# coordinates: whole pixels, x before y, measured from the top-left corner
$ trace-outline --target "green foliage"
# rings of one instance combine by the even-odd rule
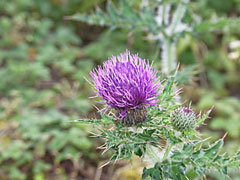
[[[94,62],[82,58],[81,40],[74,32],[74,26],[60,23],[64,15],[69,9],[61,10],[63,5],[50,1],[33,1],[25,0],[11,1],[0,1],[0,8],[1,13],[0,22],[0,62],[1,66],[0,71],[1,78],[0,89],[1,100],[0,117],[1,121],[0,126],[0,168],[0,179],[47,179],[50,173],[56,176],[61,175],[63,179],[68,173],[63,163],[69,162],[68,166],[72,166],[71,171],[78,172],[80,168],[84,165],[82,158],[90,159],[94,157],[94,152],[88,152],[94,145],[93,140],[90,140],[88,131],[92,128],[85,125],[74,125],[69,122],[72,120],[87,115],[92,107],[91,102],[84,97],[89,96],[89,92],[84,78],[88,78],[90,69],[94,66]],[[68,6],[74,6],[73,0]]]
[[[124,0],[120,0],[120,3],[116,5],[111,1],[108,1],[106,9],[106,12],[104,12],[99,8],[96,9],[95,13],[89,15],[81,13],[76,14],[67,18],[74,20],[85,22],[89,24],[94,24],[104,26],[108,26],[112,29],[119,28],[127,28],[131,31],[137,31],[142,30],[147,32],[150,34],[157,35],[161,33],[165,36],[168,34],[164,31],[167,27],[165,24],[159,27],[155,19],[154,9],[160,5],[165,5],[168,3],[178,4],[183,3],[184,5],[184,1],[178,0],[180,1],[165,1],[158,3],[150,3],[138,9],[134,9],[130,3]],[[194,33],[201,32],[207,32],[215,30],[221,30],[225,28],[229,29],[234,28],[238,28],[240,25],[240,20],[237,18],[229,19],[231,18],[216,18],[212,21],[206,20],[202,22],[197,22],[196,15],[189,12],[187,17],[185,19],[194,29],[190,31]],[[212,1],[205,0],[197,3],[197,7],[202,5],[202,4],[206,5]],[[184,35],[185,31],[179,33]],[[213,3],[214,7],[217,4]]]
[[[112,29],[117,28],[127,28],[133,30],[146,30],[150,32],[158,32],[159,28],[156,23],[154,19],[154,11],[153,11],[149,8],[143,8],[141,12],[142,13],[137,13],[137,11],[132,8],[128,2],[124,0],[120,0],[120,2],[117,6],[112,3],[112,1],[108,1],[106,13],[101,10],[102,9],[97,8],[95,13],[91,15],[80,14],[80,13],[69,17],[69,19],[81,21],[91,24],[97,24],[103,26],[111,26]]]
[[[225,155],[220,155],[220,150],[223,145],[223,139],[221,139],[211,145],[206,149],[200,149],[199,146],[200,141],[193,141],[185,144],[181,150],[177,150],[173,151],[168,159],[160,163],[160,162],[156,163],[154,167],[148,169],[144,168],[143,172],[142,179],[146,179],[149,175],[152,180],[171,179],[188,179],[186,176],[187,168],[193,169],[199,176],[200,178],[204,178],[207,169],[211,167],[211,172],[215,168],[221,173],[222,177],[228,178],[228,168],[235,167],[239,167],[240,163],[239,157],[239,153],[238,153],[232,157],[229,157]]]
[[[19,137],[10,144],[1,147],[0,152],[1,150],[0,161],[1,165],[4,166],[1,170],[3,172],[8,172],[11,176],[13,172],[17,171],[24,178],[20,178],[21,179],[25,179],[24,173],[19,170],[23,167],[30,170],[33,174],[34,177],[52,168],[52,163],[59,168],[61,168],[60,163],[64,160],[80,161],[82,155],[88,156],[92,155],[88,153],[89,148],[91,148],[92,144],[87,137],[88,135],[87,131],[88,127],[83,125],[72,127],[72,125],[69,121],[69,117],[58,111],[54,109],[50,110],[42,115],[42,113],[32,109],[25,109],[20,120],[20,124],[18,129]],[[12,177],[10,178],[14,179],[19,179],[19,177]],[[14,167],[15,169],[10,168]]]
[[[165,180],[163,179],[183,180],[188,179],[188,171],[194,170],[199,177],[203,178],[208,170],[215,169],[225,177],[228,178],[228,168],[240,168],[240,158],[239,153],[232,156],[222,155],[221,153],[224,141],[223,138],[210,145],[206,148],[203,148],[203,141],[199,139],[198,135],[194,129],[181,130],[181,132],[175,131],[171,121],[172,116],[171,115],[179,105],[176,105],[175,91],[173,91],[174,83],[174,78],[172,77],[166,81],[162,86],[164,87],[160,96],[159,97],[160,102],[158,107],[154,107],[149,109],[147,121],[132,127],[125,126],[113,117],[105,115],[104,114],[103,119],[109,119],[103,121],[93,120],[92,123],[105,126],[99,128],[99,132],[96,136],[105,139],[105,144],[101,147],[105,152],[111,149],[114,153],[109,162],[114,162],[120,159],[127,159],[131,160],[134,154],[142,158],[150,158],[156,164],[152,167],[147,169],[146,166],[143,170],[142,178],[143,180],[149,177],[153,180]],[[210,113],[210,111],[198,117],[196,121],[199,125],[203,123]],[[114,124],[112,128],[107,128],[106,124]],[[85,120],[82,123],[91,121]],[[162,158],[160,153],[164,154]]]
[[[219,95],[213,92],[208,92],[208,94],[203,98],[201,100],[198,105],[199,105],[199,108],[208,108],[214,104],[214,112],[218,114],[218,116],[213,118],[210,124],[210,127],[214,129],[223,129],[227,131],[229,135],[233,138],[237,138],[240,136],[239,132],[240,128],[240,123],[239,125],[238,121],[240,117],[239,114],[239,110],[240,108],[238,100],[232,97],[221,97],[221,99],[217,101],[216,100],[219,96]]]
[[[198,32],[202,32],[207,31],[207,32],[215,30],[220,30],[226,28],[230,29],[233,28],[238,28],[240,25],[240,19],[236,18],[234,19],[230,19],[226,18],[224,19],[220,19],[216,20],[213,22],[208,22],[210,21],[203,22],[200,24],[195,26],[195,31]]]
[[[119,54],[123,52],[128,48],[132,49],[134,53],[139,53],[139,55],[151,61],[157,61],[156,45],[155,43],[147,41],[143,39],[142,40],[143,33],[139,32],[131,36],[125,29],[122,30],[106,31],[99,36],[97,40],[87,45],[83,50],[85,55],[93,59],[99,60],[99,64],[113,55],[115,55]],[[142,52],[137,52],[140,51]]]

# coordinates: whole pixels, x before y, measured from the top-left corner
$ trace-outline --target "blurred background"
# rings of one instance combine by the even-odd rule
[[[102,155],[100,150],[96,148],[104,142],[100,139],[92,138],[90,131],[94,132],[94,127],[69,121],[82,118],[99,118],[95,105],[102,108],[90,97],[95,95],[86,79],[90,79],[89,73],[96,65],[100,64],[112,55],[117,55],[127,48],[134,53],[139,53],[140,57],[154,60],[154,66],[160,70],[161,62],[156,42],[147,40],[144,32],[129,33],[127,29],[119,29],[109,30],[109,28],[68,20],[64,17],[79,13],[89,13],[95,10],[96,6],[100,7],[104,10],[106,6],[107,0],[0,0],[0,180],[63,180],[67,179],[86,180],[139,180],[142,169],[138,159],[132,165],[128,162],[123,161],[100,168],[107,160],[112,152]],[[214,106],[210,119],[205,122],[209,125],[200,128],[203,137],[211,137],[211,142],[228,132],[225,145],[226,151],[230,153],[239,148],[240,139],[240,36],[239,28],[225,28],[212,32],[198,34],[194,36],[186,35],[180,38],[177,45],[177,55],[181,65],[179,69],[199,66],[198,71],[193,77],[187,74],[180,84],[184,91],[181,96],[183,100],[191,100],[195,111],[207,110]],[[216,17],[225,17],[232,18],[240,16],[240,0],[202,0],[189,2],[193,12],[197,13],[201,18],[206,20]],[[222,179],[216,174],[209,173],[209,179]],[[139,4],[138,0],[131,1],[132,6],[137,8]],[[240,176],[233,172],[233,179],[238,180]]]

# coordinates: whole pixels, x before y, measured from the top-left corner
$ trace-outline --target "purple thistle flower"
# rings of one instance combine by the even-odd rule
[[[94,85],[97,91],[99,97],[104,100],[103,104],[106,104],[108,107],[113,108],[119,111],[119,117],[120,119],[124,118],[128,111],[138,109],[145,109],[146,106],[150,105],[154,106],[157,105],[158,101],[157,99],[160,92],[158,90],[160,83],[157,79],[156,75],[157,71],[155,71],[149,61],[141,58],[136,54],[132,56],[128,50],[126,52],[116,57],[114,56],[105,62],[104,61],[103,67],[99,66],[93,70],[90,74],[94,81]]]

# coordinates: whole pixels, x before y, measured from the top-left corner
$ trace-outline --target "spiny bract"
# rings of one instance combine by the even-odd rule
[[[171,118],[171,122],[173,127],[178,130],[190,130],[195,128],[196,124],[196,115],[194,111],[190,108],[186,107],[180,107],[174,111],[173,112]]]

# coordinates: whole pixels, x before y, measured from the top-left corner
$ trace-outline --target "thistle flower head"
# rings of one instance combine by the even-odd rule
[[[172,114],[171,121],[174,128],[178,130],[190,130],[194,128],[195,128],[196,124],[196,115],[194,111],[190,108],[186,107],[179,107],[179,108],[175,110]]]
[[[152,67],[148,60],[141,59],[137,54],[131,55],[129,51],[126,52],[116,57],[114,56],[105,62],[104,61],[103,67],[99,66],[90,73],[90,74],[93,79],[96,90],[99,97],[104,100],[104,104],[108,105],[108,107],[113,108],[119,111],[120,116],[124,117],[127,113],[127,111],[142,108],[148,105],[152,105],[154,106],[158,103],[157,98],[159,93],[158,89],[160,84],[156,77],[156,71]]]

